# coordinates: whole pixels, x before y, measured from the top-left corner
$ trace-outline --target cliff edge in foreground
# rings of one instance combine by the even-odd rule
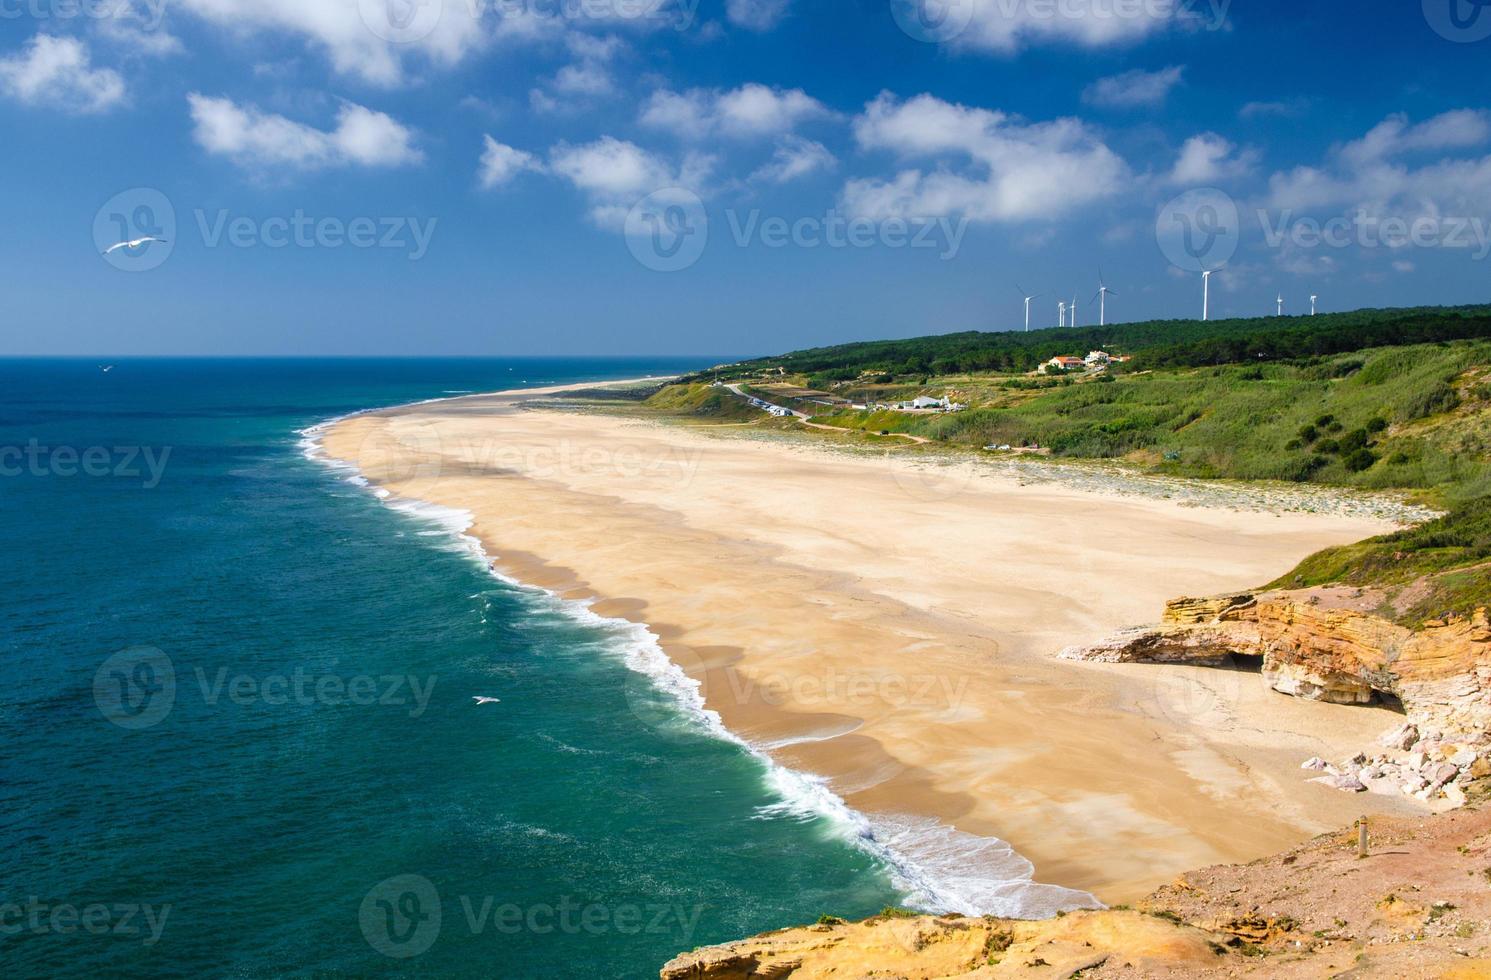
[[[1077,912],[1038,922],[986,918],[883,915],[855,925],[833,920],[680,955],[661,970],[662,980],[818,980],[875,977],[932,980],[1017,977],[1035,980],[1246,976],[1285,978],[1326,977],[1460,978],[1491,977],[1491,813],[1465,809],[1421,819],[1372,822],[1368,857],[1359,858],[1356,829],[1320,837],[1285,853],[1241,866],[1217,866],[1181,876],[1131,909]]]

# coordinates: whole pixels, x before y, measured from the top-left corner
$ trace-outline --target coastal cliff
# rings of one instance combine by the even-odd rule
[[[1042,922],[956,916],[912,916],[892,911],[854,925],[833,919],[681,955],[661,969],[661,980],[822,980],[851,977],[895,977],[904,980],[973,980],[1014,977],[1036,980],[1238,976],[1297,978],[1326,976],[1471,978],[1491,976],[1491,813],[1463,810],[1422,819],[1373,821],[1367,858],[1359,857],[1356,828],[1317,838],[1287,852],[1246,865],[1218,866],[1184,874],[1131,908],[1076,912]]]
[[[1158,663],[1221,666],[1238,659],[1257,662],[1264,682],[1275,691],[1301,699],[1361,705],[1380,700],[1402,705],[1405,723],[1382,736],[1378,745],[1338,764],[1312,758],[1303,767],[1323,773],[1318,779],[1348,791],[1402,792],[1426,800],[1443,798],[1456,806],[1465,803],[1471,786],[1491,774],[1491,737],[1491,624],[1483,607],[1466,616],[1447,614],[1412,630],[1385,617],[1384,596],[1362,588],[1332,586],[1318,588],[1178,599],[1168,603],[1161,624],[1123,631],[1097,644],[1067,648],[1061,658],[1116,663]]]

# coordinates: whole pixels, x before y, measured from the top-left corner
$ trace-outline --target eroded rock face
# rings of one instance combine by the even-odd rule
[[[1275,690],[1294,697],[1345,704],[1367,704],[1384,694],[1402,702],[1408,723],[1384,737],[1383,746],[1402,753],[1415,745],[1421,750],[1413,756],[1352,760],[1327,770],[1338,788],[1353,791],[1396,789],[1426,798],[1441,795],[1454,801],[1462,796],[1456,783],[1486,752],[1491,720],[1491,624],[1483,608],[1468,619],[1450,618],[1413,631],[1365,610],[1342,590],[1325,589],[1178,599],[1168,604],[1160,625],[1126,630],[1098,644],[1061,651],[1062,658],[1117,663],[1183,663],[1215,667],[1236,655],[1262,658],[1263,679]],[[1447,779],[1442,765],[1456,769]]]
[[[1130,911],[1084,911],[1041,922],[955,916],[915,917],[880,916],[861,923],[837,923],[790,929],[679,956],[661,969],[661,980],[821,980],[868,977],[937,980],[1010,977],[1057,980],[1097,969],[1110,961],[1121,962],[1135,975],[1148,977],[1195,976],[1223,961],[1233,937],[1175,921]]]

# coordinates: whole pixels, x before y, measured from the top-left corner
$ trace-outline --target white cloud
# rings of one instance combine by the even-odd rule
[[[1416,168],[1402,159],[1418,154],[1471,149],[1491,142],[1491,115],[1482,111],[1457,109],[1413,126],[1404,115],[1391,116],[1358,140],[1336,148],[1322,167],[1305,166],[1274,174],[1270,181],[1269,206],[1280,209],[1299,210],[1343,207],[1381,217],[1463,216],[1480,217],[1491,215],[1491,156],[1444,157]]]
[[[0,92],[24,104],[52,108],[79,114],[101,113],[123,102],[126,94],[124,80],[112,69],[92,67],[89,49],[82,41],[74,38],[37,34],[24,50],[8,58],[0,59]]]
[[[555,76],[542,85],[531,90],[529,100],[535,111],[547,113],[583,108],[589,101],[612,93],[616,86],[610,65],[626,47],[620,39],[613,37],[597,37],[581,34],[571,34],[565,41],[575,60],[558,71]]]
[[[1184,72],[1184,66],[1174,66],[1152,72],[1135,70],[1096,81],[1083,92],[1083,100],[1092,105],[1114,108],[1132,108],[1144,106],[1157,106],[1164,102],[1172,90],[1181,82]]]
[[[800,89],[785,90],[756,83],[748,83],[730,91],[694,89],[681,93],[665,90],[655,92],[643,108],[640,121],[644,126],[671,131],[684,139],[704,139],[717,134],[743,138],[776,135],[790,132],[803,122],[832,115],[826,107]]]
[[[1215,133],[1203,133],[1188,139],[1183,146],[1169,179],[1175,184],[1201,185],[1245,176],[1253,171],[1258,159],[1257,152],[1250,150],[1239,150],[1230,141]]]
[[[346,102],[338,112],[337,127],[327,132],[251,106],[241,106],[225,98],[211,98],[192,92],[188,97],[198,144],[211,153],[228,157],[240,165],[252,168],[309,170],[336,167],[397,167],[421,162],[423,154],[412,145],[413,132],[385,114]]]
[[[566,179],[590,199],[592,219],[602,227],[621,229],[628,210],[641,199],[654,192],[674,187],[682,187],[699,194],[715,163],[712,157],[690,153],[677,170],[662,158],[630,142],[606,136],[594,142],[578,146],[559,144],[549,154],[549,169]]]
[[[905,169],[889,180],[871,179],[851,180],[842,191],[847,210],[871,218],[961,216],[980,221],[1014,221],[1059,217],[1086,204],[1112,196],[1123,189],[1129,173],[1126,164],[1077,119],[1064,119],[1032,124],[998,111],[964,107],[925,94],[903,102],[884,92],[855,121],[855,138],[867,150],[889,150],[905,158],[935,158],[941,165],[935,170]],[[965,164],[960,172],[949,168],[949,159]]]
[[[298,36],[325,51],[337,71],[377,85],[393,86],[405,79],[405,54],[415,53],[445,67],[456,63],[488,37],[481,21],[479,5],[457,2],[415,7],[415,20],[407,36],[399,33],[397,26],[387,20],[396,5],[366,0],[176,0],[176,7],[239,36],[249,36],[258,31]],[[500,31],[508,18],[503,18],[491,31]]]
[[[782,184],[823,171],[830,171],[836,167],[838,162],[835,156],[822,144],[797,135],[786,135],[779,143],[771,160],[752,175],[751,180]]]
[[[1166,30],[1181,26],[1220,29],[1226,8],[1218,16],[1215,5],[1192,4],[1185,0],[1149,0],[1139,3],[1115,3],[1111,0],[975,0],[959,0],[972,4],[970,24],[950,42],[956,47],[980,49],[1008,55],[1037,44],[1073,43],[1091,48],[1134,43]]]
[[[164,28],[163,21],[165,7],[159,0],[149,3],[120,0],[108,15],[93,19],[98,35],[109,42],[126,48],[136,54],[148,57],[165,57],[180,54],[185,50],[181,41]]]
[[[479,180],[482,187],[489,190],[505,185],[525,171],[541,172],[544,168],[541,162],[532,154],[498,142],[487,134],[484,138],[484,149],[480,160]]]
[[[727,0],[726,9],[727,17],[732,24],[752,30],[763,32],[772,29],[786,16],[791,0]]]

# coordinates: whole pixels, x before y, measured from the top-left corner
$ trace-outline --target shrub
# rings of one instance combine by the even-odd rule
[[[1415,420],[1451,410],[1459,405],[1459,398],[1453,387],[1445,382],[1441,382],[1418,394],[1404,405],[1400,413],[1400,419],[1406,422]]]
[[[1347,434],[1339,440],[1340,451],[1344,454],[1350,454],[1367,446],[1369,441],[1368,431],[1364,429],[1358,429]]]
[[[1368,421],[1365,428],[1368,433],[1374,434],[1382,432],[1388,428],[1388,424],[1386,420],[1380,417],[1375,417]]]
[[[1326,414],[1318,417],[1315,421],[1314,425],[1319,428],[1327,428],[1333,424],[1336,420],[1334,415]]]
[[[1327,439],[1319,442],[1315,448],[1318,453],[1323,454],[1334,454],[1339,453],[1341,448],[1339,443],[1333,439]]]
[[[1377,461],[1378,457],[1367,448],[1359,448],[1344,458],[1344,464],[1350,473],[1361,472],[1371,468]]]
[[[1299,430],[1299,436],[1302,441],[1307,444],[1315,442],[1319,435],[1315,426],[1311,425],[1306,425]]]
[[[1287,451],[1293,452],[1302,449],[1304,445],[1303,441],[1299,439],[1293,439],[1286,443],[1284,448]]]

